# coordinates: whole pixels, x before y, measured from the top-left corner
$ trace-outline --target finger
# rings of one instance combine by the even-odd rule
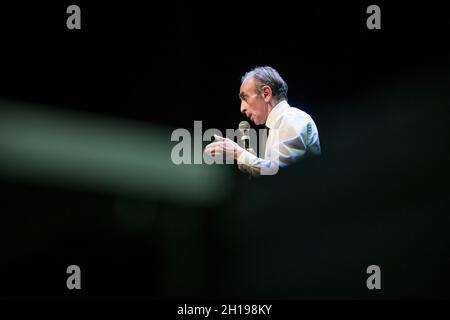
[[[216,142],[208,144],[205,148],[205,150],[208,149],[216,148],[216,147],[220,145],[220,144],[219,142]]]
[[[204,150],[204,152],[209,153],[211,153],[211,149],[212,150],[214,149],[213,145],[212,147],[210,143],[209,145],[206,146]]]
[[[214,153],[215,149],[216,148],[207,148],[206,150],[205,148],[205,153],[212,155]]]
[[[212,157],[214,157],[216,153],[215,149],[211,149],[207,151],[204,152],[207,154]]]
[[[205,152],[211,154],[215,152],[220,152],[223,148],[221,143],[219,142],[215,142],[210,144],[205,147]]]
[[[208,144],[204,147],[206,148],[204,149],[211,148],[211,146],[214,146],[217,142],[213,142]]]
[[[218,140],[220,140],[223,141],[227,139],[218,135],[214,134],[215,139]]]

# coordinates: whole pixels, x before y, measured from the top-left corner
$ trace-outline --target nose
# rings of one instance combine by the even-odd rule
[[[241,105],[240,109],[241,113],[246,113],[247,107],[247,105],[245,101],[241,101]]]

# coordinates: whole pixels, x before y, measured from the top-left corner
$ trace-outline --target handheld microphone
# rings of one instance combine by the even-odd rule
[[[242,135],[241,137],[241,141],[243,141],[244,147],[245,150],[249,150],[250,146],[250,139],[249,132],[250,126],[249,122],[245,121],[241,121],[239,124],[239,129]]]
[[[239,124],[239,129],[241,133],[241,141],[243,141],[244,147],[244,149],[253,154],[254,155],[256,155],[255,151],[250,147],[250,133],[249,135],[250,130],[250,126],[249,122],[245,121],[241,121]],[[249,173],[248,179],[250,180],[253,174],[255,169],[241,165],[239,168],[241,171]]]

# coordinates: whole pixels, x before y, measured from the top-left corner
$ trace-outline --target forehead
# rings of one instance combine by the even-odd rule
[[[254,92],[256,83],[254,78],[252,77],[248,77],[250,78],[245,79],[243,83],[241,84],[240,91],[242,93],[249,93]]]

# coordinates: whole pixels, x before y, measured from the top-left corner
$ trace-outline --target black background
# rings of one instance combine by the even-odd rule
[[[239,111],[238,91],[242,74],[255,66],[270,65],[277,69],[289,85],[289,102],[309,113],[318,125],[323,152],[320,158],[308,159],[275,176],[249,180],[232,169],[233,190],[222,203],[210,206],[186,206],[159,199],[121,199],[119,195],[2,178],[0,242],[2,248],[0,298],[122,298],[183,299],[208,298],[237,299],[448,298],[450,255],[449,249],[448,156],[449,59],[447,14],[440,3],[378,2],[382,13],[382,30],[366,29],[366,9],[370,2],[248,2],[244,3],[212,2],[208,4],[169,1],[145,6],[141,2],[95,3],[78,1],[82,15],[82,30],[66,29],[68,2],[0,5],[1,70],[0,99],[36,103],[60,110],[74,110],[155,124],[192,129],[194,120],[203,120],[203,128],[234,128],[244,117]],[[129,228],[115,218],[117,201],[141,212],[151,212],[153,221],[139,228]],[[66,290],[66,268],[73,263],[81,266],[83,289],[79,292]],[[375,263],[382,269],[382,291],[369,291],[366,287],[366,268]]]

